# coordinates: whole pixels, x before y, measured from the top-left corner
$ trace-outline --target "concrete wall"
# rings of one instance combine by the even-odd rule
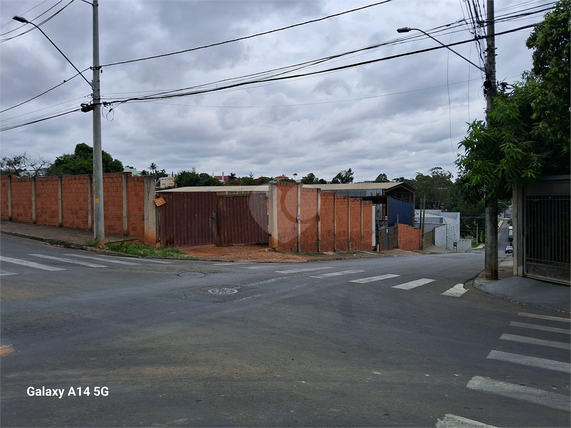
[[[1,219],[30,223],[91,230],[93,226],[93,181],[91,175],[76,175],[76,176],[21,178],[13,176],[1,176],[0,185],[0,215]],[[150,244],[156,244],[156,220],[154,200],[155,194],[154,180],[150,177],[132,177],[131,173],[106,173],[103,180],[105,233],[139,238]]]
[[[346,196],[338,196],[333,192],[323,192],[319,189],[313,188],[306,188],[300,183],[280,183],[270,183],[268,207],[269,205],[270,246],[278,251],[297,252],[370,251],[372,247],[372,234],[373,230],[372,213],[372,202]]]

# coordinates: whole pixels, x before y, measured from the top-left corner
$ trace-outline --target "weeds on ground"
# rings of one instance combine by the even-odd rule
[[[143,257],[162,258],[196,259],[196,257],[188,255],[177,248],[157,248],[139,243],[124,241],[118,242],[110,242],[106,244],[107,248],[112,251]]]

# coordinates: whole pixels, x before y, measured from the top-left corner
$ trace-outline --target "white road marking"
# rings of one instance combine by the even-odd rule
[[[139,263],[136,263],[118,260],[109,257],[109,258],[98,256],[91,256],[75,254],[66,254],[66,256],[78,257],[81,258],[90,259],[107,262],[108,263],[112,263],[126,265],[133,265],[131,266],[139,265]]]
[[[49,271],[61,271],[66,269],[54,267],[33,262],[29,261],[12,258],[8,257],[0,256],[0,261],[17,264],[33,268],[38,269]]]
[[[450,414],[446,414],[443,420],[438,419],[436,426],[436,428],[496,428],[495,426],[489,425],[476,421],[458,416]]]
[[[311,276],[313,278],[326,278],[330,277],[339,276],[357,273],[361,273],[365,271],[361,270],[347,270],[345,271],[341,271],[323,274],[319,275]]]
[[[432,279],[423,278],[416,280],[405,283],[391,287],[394,288],[408,290],[427,284],[434,281],[436,281]]]
[[[450,289],[442,293],[441,294],[441,295],[455,297],[461,297],[464,293],[468,291],[469,290],[464,289],[463,284],[459,283]]]
[[[299,273],[313,271],[329,269],[332,269],[332,267],[319,267],[317,268],[310,268],[292,269],[288,270],[276,271],[278,273],[286,274],[295,273]]]
[[[570,318],[557,317],[553,316],[539,315],[521,312],[517,314],[520,316],[534,318],[548,320],[553,321],[557,321],[569,323],[571,322]]]
[[[0,276],[16,275],[16,273],[9,272],[0,270]]]
[[[528,356],[493,350],[489,354],[486,358],[502,361],[551,370],[567,373],[571,373],[571,364],[569,363],[552,360],[541,358]]]
[[[39,254],[28,254],[31,256],[48,259],[53,260],[60,261],[68,263],[76,264],[89,267],[98,268],[105,268],[108,266],[86,262],[73,260],[71,259],[58,257]]]
[[[471,379],[467,385],[469,389],[486,392],[533,403],[564,411],[570,411],[570,402],[568,396],[525,386],[498,381],[477,376]]]
[[[349,282],[358,283],[362,284],[371,282],[380,281],[386,279],[388,279],[400,276],[401,275],[391,274],[386,274],[384,275],[377,276],[371,277],[358,279],[349,281]]]
[[[569,343],[560,342],[540,339],[523,336],[508,334],[503,334],[500,338],[501,340],[505,340],[536,345],[551,347],[556,348],[569,350],[571,346]]]
[[[166,264],[170,264],[173,262],[167,261],[157,260],[149,259],[145,258],[144,261],[147,262],[151,263]]]
[[[512,321],[509,325],[513,327],[527,328],[530,329],[560,333],[567,334],[571,334],[571,331],[568,329],[559,328],[539,325],[523,323]]]

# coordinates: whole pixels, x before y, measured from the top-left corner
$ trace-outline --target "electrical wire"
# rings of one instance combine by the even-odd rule
[[[100,65],[103,67],[107,67],[132,63],[171,56],[204,49],[253,38],[278,32],[298,27],[323,21],[328,19],[363,10],[369,8],[388,3],[394,0],[386,0],[382,1],[330,15],[323,17],[271,30],[251,35],[224,41],[187,49],[179,51],[162,54],[141,58]]]
[[[35,25],[39,27],[52,19],[60,13],[65,9],[72,3],[76,0],[70,0],[68,3],[52,15]],[[32,31],[36,28],[32,26],[32,28],[14,36],[0,40],[0,44],[5,42],[17,38]],[[60,0],[60,1],[43,13],[36,17],[31,20],[27,20],[31,23],[52,9],[62,2],[64,0]],[[17,30],[29,24],[24,24],[13,30],[9,31],[0,35],[0,37]]]
[[[56,89],[66,83],[70,81],[77,76],[90,69],[88,68],[85,69],[80,72],[82,73],[77,73],[73,76],[68,79],[67,79],[53,87],[27,100],[15,105],[0,111],[0,115],[1,114],[8,111],[23,105],[36,99]]]
[[[442,48],[437,47],[379,59],[371,60],[304,74],[285,76],[286,74],[346,56],[360,54],[366,51],[393,44],[407,43],[422,36],[415,35],[390,42],[386,42],[355,50],[295,65],[252,74],[238,78],[225,79],[220,81],[188,88],[163,91],[142,97],[127,97],[122,100],[103,101],[102,105],[120,104],[135,101],[150,101],[181,96],[186,96],[229,89],[240,86],[278,81],[288,79],[303,77],[355,67],[381,61],[433,50]],[[316,22],[386,3],[393,0],[387,0],[325,17],[262,33],[181,51],[104,65],[103,67],[129,63],[168,56],[241,40]],[[545,5],[529,7],[514,14],[508,14],[501,17],[503,22],[533,15],[551,9]],[[466,18],[465,19],[433,29],[434,34],[450,34],[461,31],[461,26],[466,25]],[[7,111],[31,101],[55,89],[79,74],[26,101],[2,111]],[[505,34],[534,26],[535,24],[495,34],[498,35]],[[476,35],[474,39],[451,44],[451,46],[485,38],[485,36]],[[208,88],[211,84],[235,81],[226,85],[213,88]],[[468,22],[477,23],[474,13],[470,12],[471,17]],[[49,18],[51,19],[75,0],[71,0],[67,5]],[[196,90],[188,92],[191,88]],[[539,6],[544,9],[538,10]]]
[[[437,50],[472,42],[474,41],[470,39],[457,42],[444,46],[437,46],[405,53],[388,56],[327,69],[310,72],[302,74],[265,78],[228,84],[224,86],[216,86],[212,88],[197,89],[192,91],[186,91],[191,88],[180,89],[175,93],[166,94],[162,93],[141,97],[134,97],[106,102],[103,104],[122,104],[128,102],[147,102],[156,100],[182,97],[207,93],[216,92],[233,88],[260,83],[280,81],[312,76],[327,73],[339,71],[389,60],[398,58]],[[536,24],[532,24],[498,33],[496,33],[496,36],[507,34],[533,27]]]

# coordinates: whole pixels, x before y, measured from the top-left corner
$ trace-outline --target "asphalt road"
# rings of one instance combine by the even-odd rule
[[[298,264],[262,264],[148,260],[105,256],[95,253],[52,247],[33,241],[3,235],[1,245],[1,319],[2,323],[1,426],[394,426],[413,427],[458,426],[464,418],[492,426],[569,427],[569,315],[513,304],[460,286],[483,270],[483,252],[475,252]]]

